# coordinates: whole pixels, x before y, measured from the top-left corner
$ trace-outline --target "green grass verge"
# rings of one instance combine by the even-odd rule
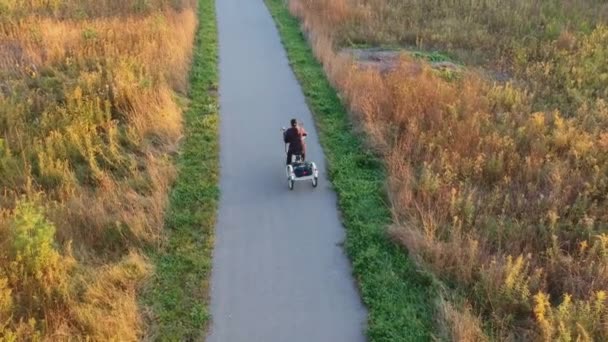
[[[207,307],[208,280],[212,264],[211,259],[216,212],[219,195],[218,183],[219,175],[218,166],[219,160],[218,137],[218,106],[216,93],[218,77],[217,62],[217,31],[214,0],[199,0],[199,25],[194,48],[191,76],[190,102],[185,115],[185,136],[177,162],[178,177],[170,196],[170,202],[166,218],[166,227],[169,237],[167,246],[161,253],[151,254],[157,269],[149,291],[144,294],[144,302],[152,308],[155,318],[153,335],[155,339],[163,341],[177,341],[194,340],[200,338],[210,317]]]
[[[383,164],[364,147],[362,137],[356,136],[353,132],[348,115],[335,91],[328,81],[321,66],[314,57],[310,47],[300,30],[298,20],[290,14],[283,0],[265,0],[278,28],[292,66],[313,112],[327,160],[330,178],[339,196],[339,203],[347,233],[345,247],[352,262],[363,300],[369,311],[367,335],[371,341],[422,341],[430,339],[434,325],[434,305],[437,295],[432,278],[418,271],[414,264],[401,249],[389,240],[385,229],[392,221],[385,194],[385,183],[386,177]]]

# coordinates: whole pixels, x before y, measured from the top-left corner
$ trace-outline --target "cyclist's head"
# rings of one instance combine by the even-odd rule
[[[294,127],[294,129],[297,125],[297,121],[294,117],[294,119],[291,119],[291,127]]]

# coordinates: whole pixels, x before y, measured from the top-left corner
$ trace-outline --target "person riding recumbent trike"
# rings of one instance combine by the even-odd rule
[[[287,158],[286,172],[289,189],[293,190],[296,181],[312,181],[313,188],[318,186],[318,170],[315,162],[305,161],[305,145],[304,141],[307,135],[306,131],[298,125],[295,119],[291,119],[291,129],[282,128]]]

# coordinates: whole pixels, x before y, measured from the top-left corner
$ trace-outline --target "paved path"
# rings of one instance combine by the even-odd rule
[[[273,21],[262,0],[217,0],[220,57],[221,153],[221,192],[212,277],[211,306],[213,321],[208,341],[213,342],[353,342],[362,341],[366,314],[351,276],[350,265],[340,245],[344,238],[344,231],[339,220],[335,194],[326,180],[324,159],[311,116],[299,85],[292,72]],[[289,192],[284,174],[284,149],[280,127],[289,125],[289,119],[295,116],[302,121],[309,133],[307,158],[316,161],[321,171],[320,186],[314,190],[309,182],[296,183],[296,189]]]

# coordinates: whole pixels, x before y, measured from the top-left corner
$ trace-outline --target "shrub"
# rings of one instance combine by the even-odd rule
[[[44,311],[49,309],[62,307],[65,303],[69,281],[69,273],[74,263],[69,253],[65,255],[60,254],[56,247],[55,238],[55,226],[44,217],[43,211],[32,203],[27,201],[21,201],[17,205],[10,219],[7,240],[5,244],[8,248],[5,262],[6,266],[0,274],[1,304],[2,311],[6,324],[10,327],[17,327],[17,332],[22,321],[28,317],[30,322],[37,329],[41,329],[35,322],[44,319]]]

